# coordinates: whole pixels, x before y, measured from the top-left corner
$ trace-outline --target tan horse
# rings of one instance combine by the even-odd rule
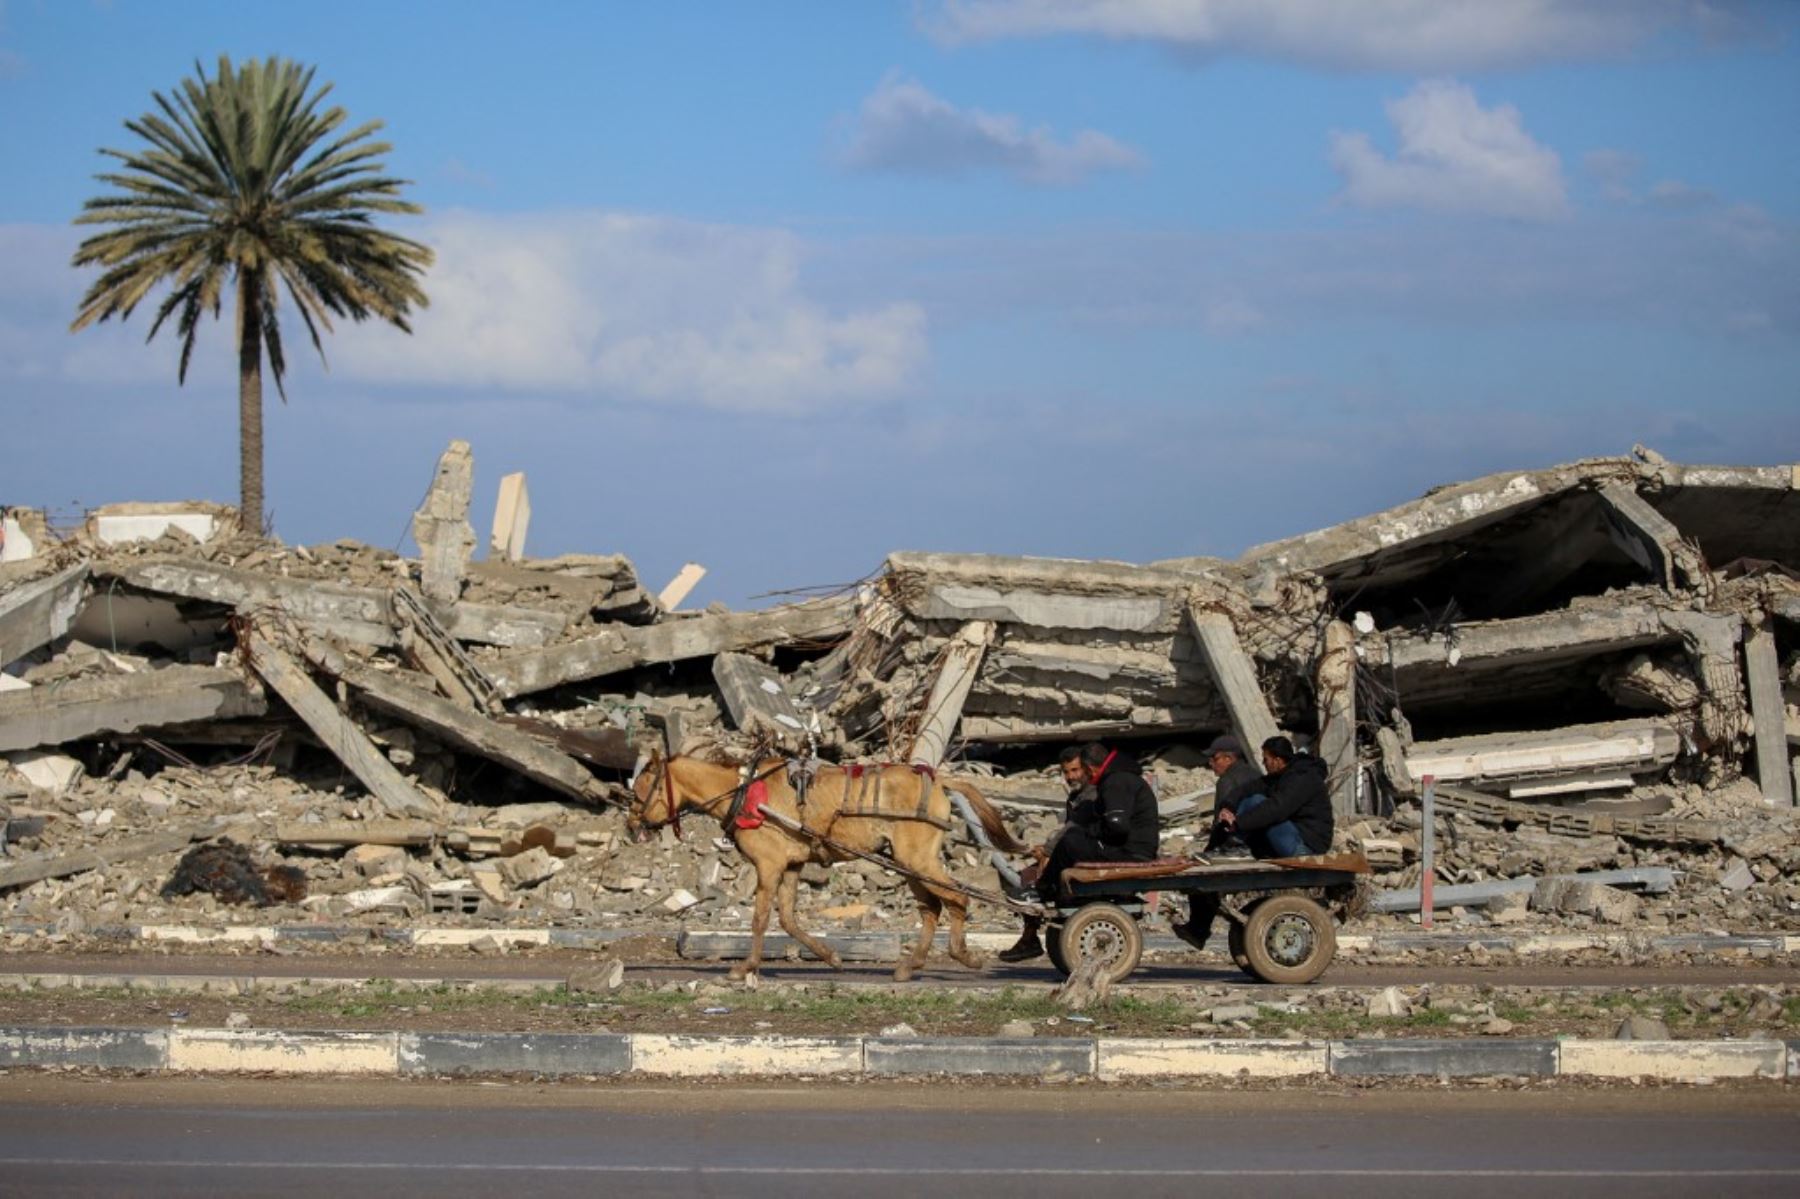
[[[850,849],[868,853],[886,853],[894,862],[921,877],[907,879],[920,911],[921,932],[912,952],[897,965],[893,978],[905,982],[922,966],[932,945],[940,912],[948,912],[949,956],[966,966],[978,969],[982,963],[964,944],[968,897],[958,891],[943,868],[942,845],[952,806],[946,787],[967,798],[989,838],[1004,852],[1025,852],[1027,848],[1013,838],[992,806],[967,781],[943,779],[929,780],[922,820],[845,812],[847,768],[822,766],[807,790],[804,815],[779,761],[764,761],[755,768],[767,787],[766,809]],[[809,862],[833,863],[853,857],[767,820],[756,828],[743,828],[728,820],[741,782],[737,768],[679,755],[666,762],[657,754],[636,779],[629,825],[633,830],[666,824],[682,810],[695,809],[717,820],[758,873],[749,958],[731,968],[731,977],[739,980],[759,969],[771,906],[777,902],[783,930],[834,969],[841,968],[840,958],[823,942],[799,927],[794,914],[800,869]],[[918,796],[921,779],[907,766],[864,767],[865,773],[882,772],[882,789],[891,795]]]

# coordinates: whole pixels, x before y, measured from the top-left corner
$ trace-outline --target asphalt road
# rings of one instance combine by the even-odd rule
[[[137,949],[131,952],[73,954],[17,952],[0,955],[0,972],[98,974],[127,972],[150,974],[327,978],[334,977],[539,979],[560,982],[572,967],[591,964],[605,955],[578,951],[522,951],[495,958],[471,954],[405,955],[390,953],[336,954],[228,954],[164,953]],[[1699,963],[1666,966],[1539,964],[1527,959],[1484,967],[1426,962],[1401,965],[1375,965],[1340,959],[1319,981],[1324,986],[1467,985],[1636,987],[1800,984],[1800,967],[1787,962]],[[1030,984],[1054,985],[1060,980],[1043,961],[1011,966],[995,963],[976,973],[935,957],[918,979],[936,986]],[[1243,985],[1250,980],[1224,960],[1209,957],[1194,961],[1144,963],[1131,977],[1132,985]],[[856,962],[835,973],[815,962],[765,962],[763,976],[770,981],[833,979],[841,983],[890,984],[892,966]],[[724,977],[730,963],[627,961],[635,976],[660,981]]]
[[[406,1196],[591,1195],[618,1190],[636,1199],[680,1195],[1029,1196],[1319,1195],[1338,1199],[1453,1194],[1459,1199],[1540,1194],[1626,1197],[1728,1194],[1734,1198],[1800,1194],[1800,1104],[1789,1089],[1487,1092],[1315,1090],[1288,1092],[969,1086],[664,1087],[101,1079],[0,1075],[0,1196]]]

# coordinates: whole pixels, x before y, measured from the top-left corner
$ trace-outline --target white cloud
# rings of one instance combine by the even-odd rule
[[[1752,6],[1732,0],[1369,0],[943,0],[922,19],[927,30],[949,43],[1066,34],[1153,41],[1198,58],[1241,55],[1337,68],[1421,72],[1463,71],[1623,54],[1667,29],[1690,29],[1708,40],[1752,33],[1759,22]]]
[[[1141,153],[1103,134],[1083,129],[1062,142],[1043,128],[1025,129],[1016,117],[956,107],[915,82],[891,73],[864,101],[842,156],[846,166],[861,170],[947,175],[986,170],[1003,171],[1031,184],[1072,184],[1097,171],[1137,168],[1145,164]]]
[[[1637,199],[1632,187],[1642,166],[1641,156],[1608,147],[1587,152],[1583,157],[1583,164],[1589,175],[1600,183],[1604,194],[1610,200],[1621,203],[1634,203]]]
[[[789,232],[602,212],[510,216],[447,213],[419,234],[439,255],[425,283],[432,305],[416,315],[412,337],[378,323],[339,323],[325,343],[333,378],[381,384],[568,395],[758,412],[807,413],[888,398],[904,387],[927,356],[926,321],[917,304],[859,298],[833,306],[810,297],[801,282],[802,239]],[[0,343],[0,377],[173,384],[177,352],[171,326],[144,346],[156,295],[127,322],[114,321],[72,337],[65,332],[86,277],[67,266],[75,235],[63,228],[0,225]],[[228,304],[224,322],[205,321],[189,385],[230,376]],[[283,326],[294,383],[313,375],[317,360],[292,309],[283,307]]]
[[[1652,186],[1649,191],[1649,199],[1654,203],[1665,208],[1686,209],[1709,208],[1721,202],[1715,193],[1676,179],[1665,179]]]
[[[499,217],[457,213],[437,221],[426,237],[439,254],[426,285],[432,305],[418,316],[411,338],[374,325],[345,329],[328,349],[335,368],[355,378],[385,382],[579,393],[749,411],[801,412],[888,396],[903,384],[925,357],[925,321],[918,306],[902,302],[833,313],[807,297],[800,284],[801,240],[785,232],[604,212],[578,212],[547,216]]]
[[[1409,207],[1540,220],[1565,217],[1569,210],[1559,156],[1526,133],[1518,111],[1507,104],[1484,110],[1469,88],[1452,80],[1422,81],[1410,94],[1385,105],[1399,140],[1398,152],[1390,158],[1378,151],[1364,132],[1333,133],[1330,160],[1344,180],[1344,200],[1363,207]]]

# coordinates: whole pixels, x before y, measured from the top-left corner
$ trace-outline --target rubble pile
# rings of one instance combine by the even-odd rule
[[[1053,757],[1068,742],[1098,738],[1129,745],[1144,758],[1163,805],[1166,852],[1184,853],[1204,838],[1213,785],[1198,748],[1223,731],[1253,746],[1283,731],[1328,763],[1341,838],[1365,850],[1390,892],[1418,886],[1426,779],[1433,790],[1436,886],[1469,921],[1705,927],[1794,924],[1800,917],[1800,842],[1794,807],[1800,688],[1800,468],[1680,467],[1650,452],[1462,482],[1386,512],[1222,559],[1139,564],[896,552],[876,578],[838,595],[756,611],[680,610],[698,566],[656,593],[615,553],[525,558],[521,478],[509,477],[486,559],[475,560],[469,447],[452,443],[413,522],[418,558],[351,542],[292,547],[238,529],[233,510],[209,504],[114,504],[61,533],[32,509],[4,509],[0,599],[0,914],[72,930],[217,912],[217,895],[162,893],[182,855],[229,838],[263,867],[293,866],[307,885],[266,897],[293,918],[618,924],[746,921],[753,879],[712,824],[634,844],[618,812],[641,754],[662,744],[954,767],[1001,805],[1022,838],[1042,840],[1064,804]],[[811,909],[849,928],[911,920],[906,891],[875,864],[808,868]],[[990,885],[992,869],[969,842],[956,843],[952,870],[972,885]]]

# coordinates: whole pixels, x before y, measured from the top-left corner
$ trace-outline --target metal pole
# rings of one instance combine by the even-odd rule
[[[1420,898],[1420,923],[1422,929],[1429,930],[1433,929],[1434,851],[1435,776],[1425,775],[1422,779],[1422,828]]]

